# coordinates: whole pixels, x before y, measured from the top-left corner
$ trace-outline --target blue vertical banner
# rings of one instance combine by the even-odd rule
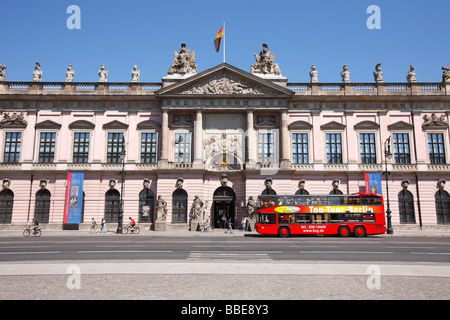
[[[377,194],[382,195],[381,174],[379,173],[365,173],[365,189],[366,193],[373,193]]]
[[[83,206],[83,193],[84,173],[73,172],[69,172],[67,180],[66,197],[65,207],[64,214],[64,224],[77,224],[81,223]]]

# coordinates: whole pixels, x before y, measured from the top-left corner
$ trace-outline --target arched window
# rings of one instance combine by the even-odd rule
[[[106,192],[105,197],[105,222],[118,222],[118,218],[120,205],[120,192],[115,189],[111,189]]]
[[[398,197],[399,209],[400,219],[400,223],[409,224],[414,224],[416,223],[415,219],[414,200],[412,193],[406,190],[403,190],[399,192]]]
[[[11,223],[13,206],[14,194],[10,189],[5,189],[0,192],[0,223]]]
[[[146,188],[141,191],[139,195],[139,210],[138,221],[141,222],[153,222],[154,202],[154,194],[151,190]]]
[[[444,190],[440,190],[436,192],[435,196],[435,200],[437,219],[437,223],[440,224],[450,224],[450,197],[448,193]]]
[[[172,222],[187,222],[187,206],[188,196],[187,192],[183,189],[178,189],[173,192],[172,197]]]
[[[41,223],[48,223],[49,221],[50,205],[51,193],[46,189],[40,189],[36,194],[35,207],[35,211],[34,218]]]

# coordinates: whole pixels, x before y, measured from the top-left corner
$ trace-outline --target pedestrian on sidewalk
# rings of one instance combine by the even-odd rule
[[[103,229],[105,233],[107,233],[105,220],[103,217],[101,223],[101,228],[99,232],[99,234],[100,232],[101,234]]]
[[[232,232],[232,223],[231,218],[230,216],[227,222],[227,228],[225,232],[226,234],[229,229],[230,231],[230,235]]]
[[[247,217],[243,217],[242,222],[242,231],[245,231],[245,229],[247,221]]]
[[[90,231],[91,234],[93,232],[96,233],[96,222],[94,218],[92,218],[91,226]]]

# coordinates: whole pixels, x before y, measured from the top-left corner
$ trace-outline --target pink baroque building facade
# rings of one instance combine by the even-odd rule
[[[274,72],[260,72],[262,59],[247,72],[225,63],[199,73],[191,69],[186,72],[174,63],[169,72],[159,83],[140,83],[135,68],[132,82],[108,83],[105,74],[100,74],[100,82],[84,83],[74,82],[72,77],[61,83],[0,81],[0,110],[2,117],[0,125],[0,176],[3,182],[0,198],[0,229],[22,227],[36,217],[45,228],[63,228],[68,172],[84,172],[82,217],[79,228],[88,228],[93,217],[98,222],[104,217],[110,229],[117,225],[120,202],[122,198],[124,225],[130,216],[147,230],[190,230],[192,220],[204,221],[208,215],[214,226],[220,228],[222,216],[231,217],[237,228],[248,213],[247,203],[264,193],[291,194],[307,192],[311,194],[356,193],[365,190],[365,173],[382,173],[382,193],[386,199],[386,185],[384,173],[387,165],[390,206],[394,228],[448,228],[450,223],[450,134],[448,125],[450,112],[450,82],[424,83],[410,81],[403,83],[384,83],[375,75],[375,83],[352,83],[343,75],[343,83],[319,83],[312,72],[310,83],[289,83],[276,67]],[[394,157],[385,163],[385,149],[389,143]],[[126,174],[122,180],[122,164]]]

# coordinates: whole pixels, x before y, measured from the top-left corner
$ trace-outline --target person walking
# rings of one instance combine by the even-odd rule
[[[96,233],[96,222],[94,218],[92,218],[91,226],[90,231],[91,234],[93,232]]]
[[[245,231],[247,221],[247,217],[243,217],[242,222],[242,231]]]
[[[106,227],[106,223],[104,218],[102,218],[101,224],[101,228],[99,232],[99,233],[103,233],[102,232],[103,229],[106,234],[107,232]]]
[[[232,232],[232,223],[231,218],[230,216],[227,222],[227,230],[226,228],[225,232],[226,234],[229,229],[230,231],[230,235]]]

